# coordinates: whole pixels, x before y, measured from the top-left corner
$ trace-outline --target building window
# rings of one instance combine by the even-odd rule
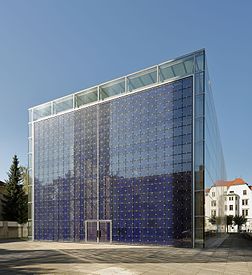
[[[247,190],[243,190],[243,195],[247,195]]]
[[[227,211],[227,205],[225,205],[225,211]]]
[[[212,192],[212,197],[215,197],[215,192]]]
[[[211,206],[214,207],[216,206],[216,201],[214,200],[215,201],[211,201]]]
[[[235,205],[235,209],[237,212],[238,208],[237,205]]]
[[[237,195],[235,198],[236,202],[237,200]]]
[[[230,191],[230,193],[234,193],[234,191]]]
[[[242,201],[242,205],[248,205],[248,199],[243,199]]]
[[[229,201],[233,201],[233,197],[229,197]]]
[[[212,216],[216,216],[216,210],[212,210],[212,212],[211,210]]]
[[[232,211],[233,209],[233,205],[229,205],[229,210]]]
[[[248,216],[248,209],[243,209],[242,212],[242,216]]]

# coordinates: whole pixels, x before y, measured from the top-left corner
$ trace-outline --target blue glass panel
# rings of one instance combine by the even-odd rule
[[[89,220],[96,220],[98,215],[100,220],[112,220],[112,233],[113,241],[125,242],[169,244],[191,246],[192,224],[191,216],[192,168],[192,77],[153,88],[134,94],[91,106],[35,123],[35,155],[35,239],[42,240],[85,240],[84,221]],[[99,193],[97,188],[99,182]],[[99,205],[97,204],[99,194]]]
[[[192,78],[182,80],[127,97],[100,104],[99,115],[99,139],[100,143],[99,158],[100,202],[100,219],[107,219],[112,220],[113,230],[113,240],[120,242],[157,243],[161,244],[191,245],[191,196],[192,176],[191,172],[192,164],[191,146],[192,138]],[[181,116],[181,127],[173,127],[173,120]],[[182,155],[182,146],[186,146],[187,154]],[[186,122],[183,128],[183,117]]]

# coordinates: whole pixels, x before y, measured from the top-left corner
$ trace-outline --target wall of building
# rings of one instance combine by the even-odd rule
[[[224,222],[224,198],[222,189],[216,189],[221,223],[209,231],[206,225],[210,217],[207,213],[205,204],[205,190],[225,178],[225,167],[211,89],[205,59],[205,51],[201,50],[194,53],[94,87],[29,109],[29,174],[33,176],[29,190],[29,235],[32,235],[32,218],[34,222],[33,235],[36,239],[73,240],[84,240],[87,227],[96,239],[96,226],[94,220],[101,219],[110,221],[112,225],[113,241],[132,242],[193,245],[202,247],[209,236],[216,236]],[[163,81],[174,81],[164,85]],[[32,205],[35,200],[34,212]]]
[[[27,224],[20,225],[16,222],[2,221],[0,221],[0,239],[4,239],[23,238],[27,238],[28,236],[28,231]]]
[[[220,183],[226,180],[226,171],[224,158],[218,124],[214,103],[213,95],[209,76],[207,66],[205,61],[205,83],[204,103],[204,134],[205,140],[204,148],[204,162],[205,172],[204,170],[205,191],[211,188],[211,192],[204,195],[205,201],[205,240],[206,246],[211,239],[219,237],[221,233],[225,232],[226,223],[225,212],[225,207],[224,194],[225,188]],[[208,206],[212,204],[212,201],[214,201],[216,214],[217,219],[215,224],[211,224],[211,228],[209,225],[209,220],[212,216],[212,213],[208,211]],[[218,189],[213,187],[218,186]],[[213,193],[216,196],[212,196]]]
[[[224,190],[224,215],[225,217],[230,215],[235,216],[235,215],[247,217],[247,222],[240,229],[244,231],[251,232],[252,230],[252,191],[249,187],[245,182],[241,183],[242,179],[237,179],[233,181],[225,181],[221,183],[221,186],[213,186],[206,192],[205,205],[206,212],[206,216],[211,217],[215,217],[213,216],[219,217],[221,216],[220,209],[216,203],[219,199],[217,194],[222,194],[218,189]],[[229,225],[228,230],[230,232],[238,232],[238,227],[234,225]],[[208,221],[207,220],[206,225],[207,230],[214,230],[215,226]],[[227,230],[227,228],[224,229]]]
[[[237,211],[232,211],[227,207],[226,215],[236,215],[243,216],[247,218],[247,221],[240,229],[244,231],[251,232],[252,232],[252,191],[248,186],[247,184],[242,184],[240,185],[230,186],[228,189],[227,193],[229,196],[234,194],[234,197],[237,197]],[[229,227],[229,232],[237,232],[238,230],[237,226],[233,225]]]
[[[106,102],[34,123],[34,158],[35,162],[34,195],[35,208],[34,213],[34,238],[38,240],[73,240],[77,241],[85,239],[85,229],[84,222],[88,220],[112,220],[113,241],[124,242],[153,243],[192,246],[192,101],[193,81],[190,77]]]

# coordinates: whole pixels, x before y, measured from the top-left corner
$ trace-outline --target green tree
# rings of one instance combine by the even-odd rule
[[[222,217],[217,216],[213,216],[209,218],[209,222],[213,225],[220,225],[222,220]]]
[[[16,221],[20,224],[26,223],[28,218],[28,198],[23,189],[23,185],[21,183],[22,177],[17,156],[16,155],[13,157],[13,161],[8,174],[8,179],[6,182],[6,188],[4,193],[2,202],[3,204],[3,216],[4,220],[9,221]]]
[[[226,220],[227,232],[228,234],[228,226],[231,225],[232,225],[233,221],[233,215],[228,215],[227,217],[226,215]]]
[[[31,181],[29,176],[28,169],[28,168],[24,166],[20,166],[21,180],[21,184],[23,185],[23,189],[26,195],[27,193],[28,195],[29,183]]]
[[[216,216],[213,216],[209,218],[209,222],[213,225],[217,224],[216,223]]]
[[[235,215],[233,219],[234,223],[234,224],[238,226],[238,232],[240,231],[240,227],[247,222],[247,218],[246,218],[243,216]]]

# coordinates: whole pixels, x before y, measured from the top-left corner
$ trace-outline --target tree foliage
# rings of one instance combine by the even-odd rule
[[[213,225],[220,225],[221,223],[222,217],[217,216],[213,216],[209,218],[209,222]]]
[[[234,223],[234,224],[238,226],[238,231],[239,231],[241,226],[247,222],[247,218],[246,218],[243,216],[235,215],[233,219]]]
[[[217,224],[216,223],[216,216],[213,216],[209,218],[209,222],[213,225]]]
[[[227,217],[226,215],[226,220],[227,230],[227,234],[228,232],[228,226],[233,224],[233,215],[229,215]]]
[[[20,170],[19,163],[17,156],[15,154],[12,164],[8,173],[8,179],[6,182],[6,188],[4,193],[2,202],[3,204],[3,216],[4,220],[9,221],[16,221],[20,224],[26,223],[28,218],[28,198],[23,189],[23,185],[21,184],[22,180],[22,175]]]
[[[23,185],[23,189],[26,195],[27,193],[28,195],[29,183],[30,181],[31,183],[31,180],[29,176],[28,169],[28,168],[24,166],[20,166],[21,180],[21,184]]]

